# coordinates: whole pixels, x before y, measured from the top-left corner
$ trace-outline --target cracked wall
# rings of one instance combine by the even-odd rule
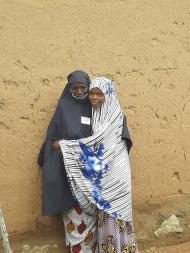
[[[99,75],[114,79],[123,109],[128,119],[128,123],[134,145],[130,156],[133,173],[133,189],[134,209],[152,202],[159,203],[164,200],[190,194],[189,151],[190,147],[189,140],[190,107],[189,96],[190,91],[189,78],[190,52],[190,2],[186,0],[172,0],[156,1],[146,0],[113,1],[95,0],[91,1],[79,0],[68,1],[32,0],[28,2],[21,0],[13,0],[9,1],[1,0],[0,5],[0,140],[1,149],[0,162],[0,205],[3,210],[9,231],[25,231],[35,229],[37,222],[49,222],[41,217],[40,209],[41,205],[40,196],[41,175],[36,162],[37,155],[45,134],[47,126],[66,81],[67,74],[75,69],[82,69],[88,72],[92,78]]]

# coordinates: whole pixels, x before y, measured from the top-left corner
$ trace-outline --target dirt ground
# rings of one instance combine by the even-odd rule
[[[30,253],[27,251],[22,251],[23,249],[23,245],[30,245],[34,251],[31,252],[38,253],[66,253],[67,251],[65,247],[64,242],[63,230],[57,227],[57,228],[52,229],[49,227],[44,227],[40,229],[35,233],[28,233],[20,235],[17,235],[11,236],[10,241],[12,248],[14,253]],[[189,253],[190,251],[190,242],[183,242],[185,243],[180,243],[168,246],[158,247],[154,247],[154,246],[143,249],[144,245],[141,243],[139,243],[139,249],[141,253],[181,253],[181,252],[185,253]],[[2,245],[0,245],[0,253],[3,253]],[[36,246],[40,247],[35,250],[34,250],[35,246]],[[49,249],[46,252],[45,249]]]
[[[142,209],[138,208],[134,209],[134,222],[139,249],[141,253],[190,253],[190,196],[172,197],[166,202],[154,203],[144,205]],[[35,232],[20,233],[14,232],[10,234],[10,243],[14,253],[29,253],[28,251],[22,251],[23,245],[29,245],[33,249],[31,253],[66,253],[66,250],[64,242],[64,231],[61,216],[53,218],[52,219],[51,223],[47,224],[38,223]],[[155,238],[154,231],[159,228],[163,221],[164,221],[173,214],[176,215],[184,232],[180,233],[172,233]],[[2,245],[0,243],[0,253],[3,253]]]
[[[166,203],[171,196],[180,196],[190,194],[190,160],[189,125],[190,97],[189,80],[190,56],[190,0],[116,0],[94,0],[90,1],[82,0],[32,0],[28,1],[20,0],[0,0],[0,135],[0,144],[1,148],[0,161],[0,205],[5,216],[9,232],[19,231],[23,233],[35,229],[37,220],[41,220],[41,176],[36,162],[40,147],[44,139],[47,127],[55,108],[58,99],[66,83],[67,74],[76,69],[85,70],[92,78],[96,76],[105,76],[113,80],[116,86],[123,110],[127,117],[129,129],[133,143],[133,148],[130,154],[130,159],[132,171],[133,195],[133,203],[142,206],[153,199],[158,205],[161,197]],[[139,210],[135,206],[134,211]]]
[[[43,227],[39,228],[38,232],[34,233],[27,233],[18,235],[14,235],[10,237],[10,242],[14,253],[26,253],[29,251],[22,251],[23,247],[23,245],[30,245],[33,250],[35,246],[36,246],[40,247],[33,252],[38,253],[65,253],[67,252],[64,243],[64,237],[63,235],[64,233],[60,226],[58,227],[54,227],[53,229],[50,227]],[[181,252],[185,253],[189,253],[190,251],[190,242],[183,242],[185,243],[180,243],[168,246],[161,246],[163,247],[154,246],[148,247],[148,245],[145,246],[148,248],[143,249],[145,245],[141,243],[139,243],[139,248],[141,253],[181,253]],[[0,253],[3,253],[2,244],[0,247]],[[49,250],[46,252],[45,249]]]

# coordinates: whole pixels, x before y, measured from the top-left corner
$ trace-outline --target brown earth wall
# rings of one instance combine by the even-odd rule
[[[89,73],[90,77],[105,76],[114,80],[124,112],[127,116],[129,129],[134,143],[130,158],[132,166],[133,179],[133,195],[134,211],[152,202],[159,203],[172,198],[190,194],[190,129],[190,73],[190,0],[74,0],[70,1],[62,0],[0,0],[0,175],[0,205],[3,211],[9,232],[34,230],[38,222],[47,223],[52,221],[41,216],[41,174],[37,165],[36,160],[40,146],[45,136],[46,130],[58,99],[66,82],[66,75],[75,69],[81,69]]]

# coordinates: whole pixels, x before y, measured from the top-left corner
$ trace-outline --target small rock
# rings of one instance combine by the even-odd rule
[[[156,237],[161,236],[159,235],[163,235],[174,232],[181,233],[183,232],[183,230],[181,226],[180,225],[179,219],[174,215],[171,216],[161,224],[160,228],[157,229],[154,233]]]
[[[48,253],[49,248],[49,244],[41,246],[36,246],[30,247],[32,246],[26,244],[22,246],[22,248],[21,252],[24,253]]]
[[[21,252],[24,253],[30,253],[31,252],[31,248],[30,245],[26,244],[22,246],[22,248]]]

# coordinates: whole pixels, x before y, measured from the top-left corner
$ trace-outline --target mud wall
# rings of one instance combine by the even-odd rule
[[[83,69],[92,77],[101,75],[111,78],[115,81],[123,109],[128,119],[128,123],[134,145],[130,156],[133,172],[133,189],[134,211],[145,204],[153,202],[157,203],[177,196],[190,194],[190,152],[189,134],[190,114],[190,87],[189,82],[190,48],[190,0],[125,0],[94,0],[90,1],[82,0],[67,1],[63,0],[32,0],[28,1],[20,0],[0,0],[0,137],[0,205],[3,210],[8,228],[10,232],[33,230],[38,222],[49,222],[41,216],[41,175],[36,162],[38,152],[45,135],[46,129],[60,94],[66,82],[66,75],[74,69]]]

